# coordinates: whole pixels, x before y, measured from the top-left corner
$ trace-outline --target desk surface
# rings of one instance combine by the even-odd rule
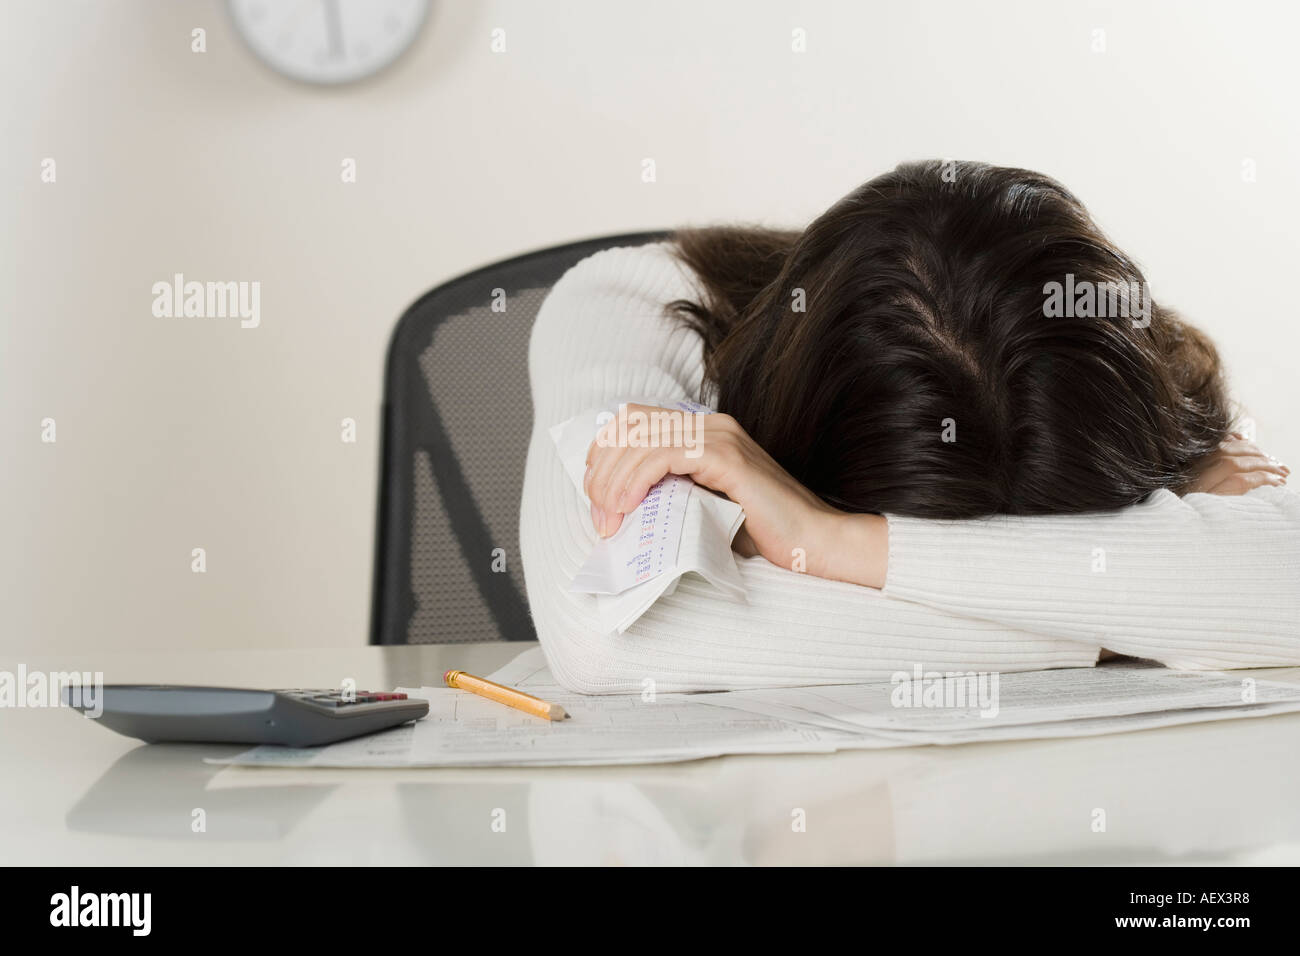
[[[726,757],[677,765],[595,768],[364,770],[295,770],[216,767],[201,759],[243,748],[189,745],[147,746],[104,730],[64,708],[0,709],[0,861],[11,864],[735,864],[1300,863],[1300,713],[1087,738],[812,755]],[[125,653],[21,659],[28,671],[103,670],[106,683],[159,682],[254,686],[335,686],[349,676],[361,687],[436,684],[448,666],[488,672],[528,646],[501,644],[279,651]],[[1253,672],[1255,676],[1300,681],[1300,669]],[[0,660],[0,670],[18,673],[20,659]],[[204,812],[206,832],[193,832],[196,809]],[[1095,810],[1105,811],[1105,832],[1094,831]]]

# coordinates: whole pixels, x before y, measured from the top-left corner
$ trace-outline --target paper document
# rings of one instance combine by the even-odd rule
[[[571,719],[552,723],[467,692],[446,688],[398,688],[430,701],[429,715],[420,721],[364,737],[315,748],[262,746],[217,762],[241,765],[317,767],[526,766],[661,763],[740,753],[831,752],[844,745],[867,746],[857,735],[719,707],[705,701],[713,695],[664,694],[647,701],[640,696],[586,696],[565,691],[553,681],[538,648],[510,666],[515,670],[493,674],[491,678],[563,706]],[[906,745],[881,738],[878,746],[893,747]],[[528,679],[512,680],[521,671]]]
[[[638,507],[625,516],[618,530],[611,537],[598,541],[572,582],[571,590],[596,595],[598,613],[607,628],[623,632],[660,597],[673,591],[682,574],[698,573],[724,594],[737,601],[745,600],[744,587],[730,545],[744,520],[743,510],[735,503],[696,486],[688,476],[667,475],[653,487]],[[602,425],[615,415],[617,407],[586,411],[550,430],[563,466],[576,488],[582,493],[587,451]],[[665,408],[686,416],[710,413],[699,403],[640,400],[634,403]]]
[[[615,534],[599,542],[573,580],[571,590],[583,593],[615,595],[653,579],[676,567],[687,504],[693,485],[689,478],[668,474],[651,488],[645,498],[632,514],[627,515]]]
[[[1004,674],[972,674],[953,677],[914,671],[903,680],[885,683],[736,691],[728,694],[728,706],[818,721],[821,726],[879,731],[938,732],[969,731],[980,736],[995,728],[1172,712],[1191,709],[1246,708],[1275,704],[1300,706],[1300,686],[1217,672],[1174,671],[1147,662],[1122,661],[1086,669],[1064,669]]]
[[[971,708],[949,708],[953,686],[909,682],[908,698],[899,690],[903,682],[690,694],[585,696],[562,690],[551,676],[540,647],[528,650],[489,678],[563,706],[572,719],[551,723],[463,691],[426,687],[405,690],[431,702],[426,719],[365,737],[316,748],[257,747],[233,757],[210,762],[249,766],[318,767],[439,767],[589,765],[676,762],[726,754],[807,753],[1117,733],[1191,722],[1267,716],[1300,710],[1300,686],[1239,674],[1170,671],[1140,662],[1118,661],[1096,667],[1000,675],[996,702],[973,691]]]

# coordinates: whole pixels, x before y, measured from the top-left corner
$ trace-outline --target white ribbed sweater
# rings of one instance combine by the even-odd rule
[[[701,401],[702,345],[697,335],[664,315],[667,302],[699,296],[695,278],[664,244],[606,250],[578,263],[552,288],[534,324],[529,359],[535,420],[521,500],[521,552],[533,622],[553,673],[564,686],[586,693],[641,692],[648,677],[659,692],[884,680],[919,663],[927,670],[1006,671],[1092,666],[1102,647],[1189,670],[1300,664],[1300,496],[1268,486],[1241,497],[1155,493],[1148,502],[1114,514],[937,521],[888,516],[890,554],[885,588],[881,591],[783,570],[758,557],[737,560],[749,595],[745,606],[724,599],[703,581],[688,575],[623,634],[603,630],[591,595],[570,593],[567,586],[597,539],[586,504],[562,468],[547,428],[583,411],[640,395]]]

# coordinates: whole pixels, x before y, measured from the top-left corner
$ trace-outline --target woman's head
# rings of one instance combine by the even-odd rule
[[[702,277],[704,300],[674,307],[704,338],[712,399],[803,484],[842,509],[932,517],[1074,512],[1124,507],[1158,488],[1180,489],[1195,462],[1215,449],[1230,425],[1217,354],[1205,337],[1153,302],[1138,266],[1105,237],[1076,198],[1055,181],[1037,173],[976,163],[908,163],[854,190],[800,233],[731,229],[688,230],[677,234],[679,256]]]

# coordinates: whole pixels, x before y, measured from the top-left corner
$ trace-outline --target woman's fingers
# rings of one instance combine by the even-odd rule
[[[1229,475],[1208,489],[1208,493],[1228,496],[1245,494],[1254,489],[1266,485],[1281,486],[1286,484],[1286,478],[1270,471],[1240,471]]]
[[[618,506],[619,510],[625,515],[641,503],[654,485],[672,471],[670,454],[662,454],[648,455],[636,463],[635,467],[628,470]]]
[[[640,502],[640,497],[629,507],[624,501],[624,493],[632,476],[652,454],[653,449],[637,448],[621,449],[616,461],[608,471],[604,483],[595,492],[596,496],[593,500],[605,517],[604,527],[596,529],[604,538],[614,534],[621,525],[623,516]]]
[[[593,525],[600,536],[606,537],[614,532],[622,518],[610,506],[610,489],[616,481],[615,475],[629,454],[635,454],[635,450],[614,446],[601,448],[593,452],[585,489],[591,502]]]
[[[1234,433],[1234,437],[1220,445],[1220,456],[1241,460],[1241,465],[1252,470],[1262,467],[1267,470],[1276,470],[1282,474],[1289,475],[1290,468],[1262,450],[1255,443],[1245,439]]]
[[[1230,438],[1222,443],[1219,450],[1206,464],[1197,476],[1190,489],[1195,492],[1225,495],[1239,495],[1264,485],[1285,485],[1291,470],[1275,458],[1266,454],[1255,443],[1244,438],[1238,433],[1232,433]]]
[[[603,426],[588,451],[584,490],[590,500],[593,526],[603,538],[612,535],[621,525],[623,516],[638,505],[654,483],[671,471],[687,437],[681,411],[636,405],[623,405],[616,416]]]
[[[616,434],[612,427],[615,423],[611,422],[601,427],[588,450],[586,461],[587,466],[584,478],[584,493],[591,497],[592,489],[601,477],[603,470],[609,468],[612,464],[610,453],[617,450],[613,443],[612,436]]]
[[[1263,471],[1270,472],[1283,477],[1289,476],[1289,469],[1276,460],[1262,454],[1241,454],[1239,455],[1225,456],[1221,461],[1212,466],[1221,468],[1225,473]]]
[[[1245,457],[1238,459],[1241,463],[1241,470],[1254,471],[1264,471],[1273,473],[1283,477],[1289,477],[1290,469],[1275,458],[1265,455]]]
[[[584,491],[594,504],[603,503],[603,493],[610,481],[612,472],[618,465],[620,458],[628,450],[627,446],[619,444],[619,421],[615,417],[601,428],[589,449],[587,457],[588,466],[584,481]]]

